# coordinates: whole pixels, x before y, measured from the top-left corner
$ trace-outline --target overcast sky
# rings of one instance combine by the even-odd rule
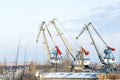
[[[36,39],[37,34],[39,27],[39,23],[40,25],[42,21],[48,21],[53,18],[57,18],[61,23],[63,26],[72,36],[74,38],[79,34],[80,30],[85,23],[92,22],[94,26],[95,26],[102,36],[107,43],[111,46],[116,48],[116,50],[114,54],[118,62],[118,54],[120,54],[120,5],[119,6],[120,2],[119,0],[103,0],[105,1],[99,0],[0,0],[0,55],[0,60],[3,61],[5,57],[8,61],[14,61],[16,56],[19,39],[21,39],[19,61],[24,61],[25,46],[26,48],[26,52],[27,60],[30,61],[34,60],[34,61],[38,59],[40,61],[46,61],[47,57],[43,54],[39,54],[40,51],[38,49],[41,44],[37,44],[37,46],[35,41]],[[95,61],[95,60],[99,61],[99,60],[96,53],[97,52],[91,51],[92,52],[90,56],[91,57],[91,61]],[[76,41],[77,42],[82,46],[82,42]],[[85,46],[87,46],[86,43]],[[90,49],[89,47],[88,50]]]

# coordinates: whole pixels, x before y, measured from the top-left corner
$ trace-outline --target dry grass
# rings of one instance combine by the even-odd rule
[[[102,79],[100,80],[105,79],[112,79],[112,80],[116,79],[120,79],[120,74],[113,73],[109,73],[107,74],[101,74]]]

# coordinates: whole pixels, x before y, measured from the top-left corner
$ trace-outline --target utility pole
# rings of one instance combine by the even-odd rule
[[[119,64],[120,62],[120,50],[119,52]]]

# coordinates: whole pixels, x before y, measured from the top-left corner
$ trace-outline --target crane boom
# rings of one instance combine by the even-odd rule
[[[83,28],[79,34],[76,38],[77,40],[79,38],[81,34],[85,31],[86,28],[84,26]]]
[[[45,23],[45,22],[44,20],[40,26],[39,24],[40,28],[38,32],[37,39],[36,37],[36,42],[38,42],[38,40],[42,30],[43,30],[43,26]]]
[[[46,30],[43,30],[43,40],[44,39],[47,52],[48,59],[49,57],[50,59],[50,50],[48,44],[45,33],[44,32]]]
[[[52,21],[51,19],[51,22],[55,28],[58,34],[62,40],[68,50],[70,54],[73,58],[75,61],[75,58],[74,53],[72,49],[63,35],[61,35],[62,32],[61,31],[56,25],[54,21],[57,19],[53,19]]]

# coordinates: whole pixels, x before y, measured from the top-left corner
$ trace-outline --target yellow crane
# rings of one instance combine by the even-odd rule
[[[63,61],[61,57],[58,57],[58,55],[61,55],[61,52],[58,46],[56,45],[54,40],[48,28],[46,27],[49,26],[45,24],[45,22],[44,20],[40,26],[40,30],[39,28],[38,34],[36,40],[37,43],[39,38],[39,37],[42,31],[43,37],[43,41],[45,42],[45,46],[47,51],[48,61],[52,64],[62,64]],[[49,47],[48,42],[45,31],[47,31],[54,45],[55,50],[54,48],[53,50],[52,53]],[[55,56],[52,56],[53,55]]]

